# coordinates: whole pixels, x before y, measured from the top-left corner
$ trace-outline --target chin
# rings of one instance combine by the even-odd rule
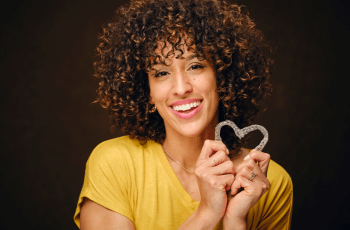
[[[198,130],[198,126],[194,128],[189,127],[185,127],[183,131],[182,129],[180,133],[184,136],[187,137],[195,137],[200,136],[204,134],[208,133],[209,130],[204,128],[200,129],[200,127]]]

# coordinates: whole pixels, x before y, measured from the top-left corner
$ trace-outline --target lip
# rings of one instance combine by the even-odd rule
[[[204,101],[202,101],[199,106],[195,108],[195,109],[188,113],[183,113],[176,111],[171,107],[170,108],[174,114],[178,117],[182,119],[188,119],[194,117],[200,110],[202,106],[203,102]],[[178,101],[182,103],[180,103],[176,102],[171,105],[180,105],[190,103],[196,101],[198,101],[198,99],[186,99],[188,100]],[[182,102],[187,101],[184,103]],[[177,103],[179,104],[174,104]]]
[[[187,99],[179,101],[174,102],[171,104],[169,105],[173,107],[174,106],[182,105],[185,104],[189,104],[189,103],[201,101],[201,99],[198,99],[195,98],[191,99]]]

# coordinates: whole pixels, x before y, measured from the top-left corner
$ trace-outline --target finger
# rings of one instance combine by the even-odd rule
[[[243,177],[238,177],[236,176],[231,186],[231,190],[230,194],[233,196],[237,194],[241,189],[243,187],[241,182],[241,178]]]
[[[257,162],[260,168],[265,175],[266,177],[270,160],[270,156],[269,154],[254,150],[252,150],[244,159],[245,161],[249,159],[250,158]]]
[[[218,183],[220,191],[221,190],[223,190],[228,191],[231,187],[232,183],[233,185],[234,180],[234,176],[231,174],[226,174],[224,175],[216,176],[215,181],[216,179],[216,183]]]
[[[211,168],[208,172],[214,175],[219,175],[230,174],[234,175],[235,173],[233,162],[230,160],[229,160],[222,163],[221,164]]]
[[[240,173],[235,176],[235,180],[233,185],[231,187],[231,194],[235,195],[239,192],[241,188],[244,188],[245,191],[251,193],[258,193],[262,192],[265,193],[270,187],[270,183],[266,177],[265,176],[261,177],[256,175],[257,176],[253,176],[252,172],[247,168],[243,168]],[[247,182],[250,181],[249,183]],[[240,186],[242,187],[238,187],[239,186]]]
[[[236,178],[243,177],[246,179],[258,184],[265,183],[265,184],[269,183],[266,177],[261,173],[255,173],[255,171],[248,168],[244,168],[236,175]]]
[[[238,174],[244,169],[246,168],[250,170],[248,171],[253,171],[258,175],[262,177],[265,177],[265,175],[257,164],[253,159],[249,158],[242,163],[237,166],[236,169],[235,169]]]
[[[228,154],[228,152],[227,148],[224,143],[220,141],[206,140],[204,143],[202,150],[199,157],[197,161],[197,166],[198,166],[205,162],[210,156],[219,151],[222,151]]]
[[[238,176],[240,177],[235,177],[235,179],[231,186],[231,190],[230,194],[233,196],[237,195],[240,191],[244,191],[250,193],[256,193],[258,194],[262,192],[264,188],[268,187],[262,182],[261,181],[257,183],[258,182],[254,182],[242,176]],[[244,190],[241,190],[241,188],[244,188]]]
[[[209,158],[206,161],[206,162],[202,164],[208,167],[214,167],[223,163],[223,162],[230,161],[229,157],[227,156],[226,152],[222,151],[218,151]]]
[[[224,151],[219,151],[217,152],[200,165],[196,167],[195,173],[198,175],[205,173],[217,166],[222,164],[222,163],[227,161],[231,161]]]
[[[254,172],[254,174],[266,184],[269,184],[269,182],[265,175],[262,171],[260,167],[256,164],[254,160],[250,158],[236,168],[237,174],[236,176],[238,176],[242,174],[246,178],[250,180],[251,180],[252,176],[252,172]]]
[[[227,156],[225,152],[221,151],[218,151],[203,163],[196,168],[197,174],[199,174],[205,172],[206,172],[214,167],[218,165],[220,165],[224,162],[229,161],[231,161],[228,156]]]

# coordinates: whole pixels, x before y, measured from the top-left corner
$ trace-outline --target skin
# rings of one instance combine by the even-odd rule
[[[199,154],[205,140],[210,139],[214,139],[213,135],[215,127],[218,122],[218,110],[219,98],[216,89],[216,72],[211,63],[206,60],[199,61],[194,53],[186,51],[182,59],[174,57],[180,53],[178,50],[174,55],[170,56],[172,63],[170,66],[159,64],[152,66],[155,71],[149,72],[150,98],[150,103],[155,104],[159,113],[164,121],[166,132],[166,138],[163,146],[169,154],[175,151],[177,160],[187,169],[194,171]],[[197,115],[189,119],[182,119],[177,117],[171,110],[170,105],[174,102],[183,100],[185,99],[198,99],[202,100],[202,107]],[[172,48],[168,46],[165,50],[165,52]],[[180,152],[178,146],[184,146]]]
[[[184,59],[176,58],[177,52],[171,56],[172,64],[168,66],[159,64],[153,66],[153,71],[148,72],[150,91],[150,103],[155,104],[159,113],[165,122],[166,136],[163,147],[169,155],[194,174],[188,173],[173,161],[169,159],[170,164],[184,187],[195,201],[200,201],[199,207],[178,229],[213,229],[219,221],[223,218],[224,229],[246,229],[246,218],[249,211],[260,198],[268,189],[270,185],[266,177],[270,155],[257,151],[250,152],[242,148],[242,154],[232,160],[228,158],[227,148],[222,142],[214,141],[214,129],[218,122],[218,110],[219,98],[216,88],[216,70],[208,60],[199,61],[194,53],[188,51],[185,46]],[[88,199],[83,202],[81,214],[81,229],[134,229],[133,223],[126,217],[105,208]],[[174,102],[194,98],[202,100],[202,108],[195,116],[189,119],[181,119],[172,112],[170,104]],[[254,181],[250,180],[252,170],[256,175]],[[238,192],[241,187],[245,188],[242,192]],[[230,195],[225,194],[230,189]]]
[[[85,230],[96,230],[101,229],[110,230],[114,229],[131,230],[135,229],[134,225],[132,221],[126,217],[120,214],[110,210],[86,198],[85,197],[82,207],[80,217],[80,222],[81,224],[80,229]]]

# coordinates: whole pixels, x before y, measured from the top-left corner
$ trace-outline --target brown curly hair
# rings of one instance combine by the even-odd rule
[[[150,113],[148,72],[154,62],[166,59],[175,50],[184,51],[183,39],[187,46],[201,58],[205,58],[204,50],[208,53],[217,71],[217,83],[220,100],[219,105],[219,121],[226,120],[232,120],[241,128],[250,124],[260,109],[259,101],[269,95],[272,89],[270,82],[270,71],[273,63],[271,59],[266,56],[270,50],[261,31],[257,29],[244,6],[215,0],[133,0],[127,5],[123,6],[118,9],[115,16],[102,31],[99,44],[97,48],[98,58],[94,64],[96,77],[100,79],[99,86],[97,90],[97,99],[103,107],[108,109],[112,122],[112,129],[120,129],[133,138],[137,138],[142,145],[150,139],[162,144],[166,136],[164,122],[158,112]],[[223,127],[221,135],[226,146],[232,150],[238,150],[248,141],[238,139],[229,127]],[[159,42],[171,44],[172,50],[167,53],[162,52],[161,57],[155,53]]]

